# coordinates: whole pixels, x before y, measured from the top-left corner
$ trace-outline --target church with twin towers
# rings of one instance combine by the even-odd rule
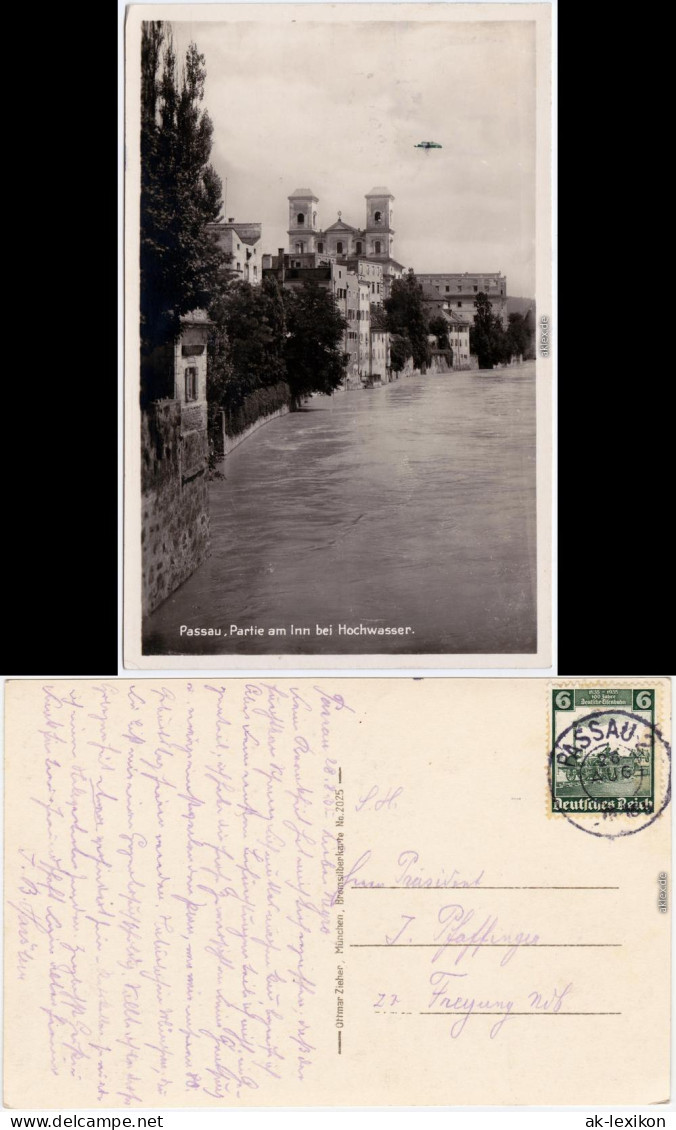
[[[405,268],[393,257],[393,207],[394,197],[386,186],[376,186],[366,194],[365,225],[361,228],[353,226],[344,220],[340,211],[335,222],[326,228],[321,228],[318,217],[318,199],[310,188],[299,188],[288,197],[289,207],[288,245],[290,257],[314,255],[318,263],[322,257],[340,262],[357,259],[378,264],[382,269],[384,297],[389,294],[392,280],[402,276]]]

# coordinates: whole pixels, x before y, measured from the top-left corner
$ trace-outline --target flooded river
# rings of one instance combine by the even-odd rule
[[[212,556],[146,620],[144,636],[145,654],[357,654],[533,652],[536,646],[535,389],[534,363],[511,370],[405,376],[387,387],[312,398],[304,411],[273,420],[242,443],[221,465],[225,477],[210,485]],[[185,629],[221,629],[221,635],[188,636]],[[384,636],[368,632],[379,627],[394,629]]]

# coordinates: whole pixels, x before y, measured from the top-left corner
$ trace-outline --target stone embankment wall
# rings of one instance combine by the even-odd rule
[[[256,421],[244,428],[244,430],[233,436],[229,436],[224,429],[223,434],[223,454],[227,455],[247,438],[261,427],[274,419],[288,414],[290,410],[289,406],[285,405],[264,416],[259,417]]]
[[[146,614],[152,611],[184,581],[209,554],[209,520],[208,515],[206,406],[182,404],[174,399],[154,402],[142,414],[142,561],[143,609]]]
[[[289,385],[285,382],[280,382],[270,387],[259,389],[245,397],[243,402],[235,413],[229,414],[224,411],[221,412],[222,426],[222,447],[218,454],[226,455],[261,427],[274,419],[287,414],[290,410],[291,396]]]
[[[446,354],[442,351],[432,350],[430,362],[428,366],[428,372],[439,373],[447,373],[452,371],[452,366],[449,366]]]

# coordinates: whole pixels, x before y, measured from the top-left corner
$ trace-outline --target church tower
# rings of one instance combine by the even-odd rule
[[[387,187],[381,186],[375,186],[366,196],[366,222],[365,233],[367,246],[366,250],[369,258],[392,258],[393,237],[394,233],[392,226],[393,213],[392,208],[393,196]]]
[[[289,203],[289,225],[288,232],[290,253],[314,252],[316,248],[316,237],[318,232],[317,211],[318,198],[307,188],[300,188],[288,197]]]

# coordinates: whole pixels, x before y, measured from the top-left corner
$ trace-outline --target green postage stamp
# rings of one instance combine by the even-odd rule
[[[648,815],[655,812],[655,688],[557,686],[552,691],[552,744],[551,779],[552,809],[556,813]]]

